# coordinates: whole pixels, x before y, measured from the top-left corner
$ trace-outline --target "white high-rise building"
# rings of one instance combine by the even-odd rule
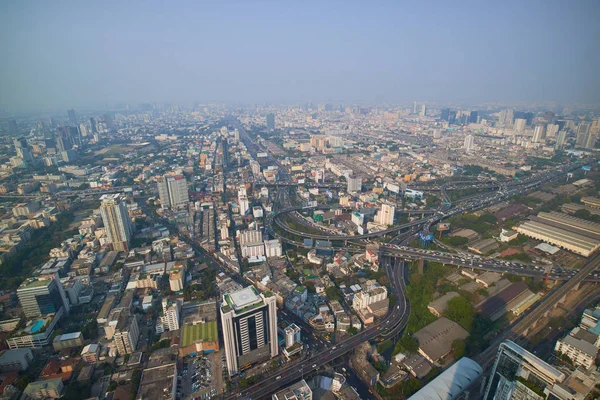
[[[558,149],[562,149],[564,146],[566,140],[567,132],[566,130],[560,130],[558,134],[555,147]]]
[[[474,140],[473,136],[469,134],[465,137],[464,142],[463,148],[468,152],[472,150],[474,147]]]
[[[533,137],[532,142],[536,143],[540,143],[545,137],[545,126],[543,125],[536,125]]]
[[[525,130],[526,126],[527,120],[522,118],[518,118],[516,119],[515,119],[513,128],[518,132],[522,132]]]
[[[221,309],[221,319],[227,367],[230,376],[238,373],[242,367],[266,361],[278,355],[277,322],[276,297],[271,293],[261,294],[254,287],[250,286],[232,293],[224,294]]]
[[[163,208],[178,208],[188,204],[189,200],[186,178],[181,175],[165,175],[158,183],[158,188],[161,204]]]
[[[240,214],[244,216],[249,209],[249,202],[247,196],[243,195],[244,196],[239,196],[238,199]]]
[[[282,248],[281,241],[278,239],[273,239],[271,240],[266,240],[264,243],[265,249],[265,253],[266,257],[281,257],[282,255]]]
[[[559,125],[557,124],[548,124],[546,128],[546,137],[551,138],[555,138],[558,133],[559,129]]]
[[[375,217],[375,222],[380,225],[389,226],[394,224],[395,214],[395,207],[391,204],[387,203],[383,203],[380,210]]]
[[[121,194],[108,194],[101,197],[102,202],[100,209],[108,240],[113,250],[118,251],[127,251],[129,248],[129,243],[133,230],[133,226],[124,199]]]
[[[421,117],[425,117],[426,115],[426,105],[424,104],[422,104],[420,110],[420,115]]]
[[[160,317],[163,328],[169,331],[177,331],[180,327],[180,305],[178,301],[165,298],[162,302],[163,315]]]
[[[292,323],[286,327],[284,331],[285,333],[285,347],[288,348],[298,342],[301,342],[301,330],[297,325]]]

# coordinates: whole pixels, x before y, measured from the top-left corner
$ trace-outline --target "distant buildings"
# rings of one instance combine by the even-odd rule
[[[394,224],[395,216],[395,206],[391,204],[387,203],[383,203],[380,210],[378,212],[375,217],[375,223],[386,227],[390,226]]]
[[[186,178],[182,175],[166,175],[159,180],[157,185],[162,208],[170,208],[174,209],[186,206],[189,201],[189,199]]]
[[[266,119],[266,124],[267,130],[271,131],[275,129],[275,114],[271,113],[268,113]]]
[[[469,134],[465,137],[464,142],[463,148],[468,152],[474,149],[474,140],[473,136]]]
[[[362,179],[359,177],[350,176],[347,180],[347,189],[348,193],[356,193],[361,191],[362,185]]]
[[[221,320],[228,373],[234,376],[247,366],[270,359],[278,355],[276,298],[271,293],[259,294],[255,287],[251,286],[223,296],[223,304],[221,308]]]
[[[114,194],[112,195],[103,195],[101,198],[102,203],[100,209],[102,218],[106,231],[108,242],[114,251],[127,251],[129,248],[129,242],[134,229],[124,200],[120,194]]]

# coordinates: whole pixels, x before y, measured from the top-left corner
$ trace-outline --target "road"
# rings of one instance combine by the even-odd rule
[[[493,362],[499,345],[504,341],[514,339],[523,334],[527,329],[533,325],[546,313],[558,304],[569,292],[583,281],[595,270],[600,266],[600,256],[599,254],[582,266],[577,274],[544,297],[527,312],[514,324],[501,334],[497,336],[493,344],[475,358],[476,361],[485,368],[490,366]]]
[[[378,324],[364,330],[308,359],[296,361],[283,366],[280,370],[266,377],[259,383],[244,390],[240,393],[236,393],[225,398],[231,400],[239,398],[248,398],[255,399],[264,398],[284,387],[300,379],[312,371],[351,351],[359,344],[379,336],[386,338],[395,337],[406,325],[410,312],[410,307],[404,295],[405,288],[404,279],[404,268],[401,261],[385,256],[382,260],[382,266],[386,272],[390,283],[391,293],[395,294],[398,302]]]

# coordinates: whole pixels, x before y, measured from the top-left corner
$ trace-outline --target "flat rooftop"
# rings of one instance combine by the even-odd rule
[[[253,286],[249,286],[240,290],[224,295],[225,299],[229,306],[230,306],[236,311],[255,304],[263,301],[262,299],[258,294],[257,290]]]

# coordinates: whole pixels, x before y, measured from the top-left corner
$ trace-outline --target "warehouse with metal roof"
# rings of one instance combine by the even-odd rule
[[[411,400],[452,400],[456,399],[468,389],[483,373],[482,367],[474,361],[466,357],[463,357],[424,387],[408,399]]]
[[[540,212],[537,217],[530,217],[530,220],[523,223],[514,229],[519,233],[535,239],[550,243],[559,247],[587,257],[600,248],[600,224],[595,223],[560,213],[555,212],[549,213]]]

